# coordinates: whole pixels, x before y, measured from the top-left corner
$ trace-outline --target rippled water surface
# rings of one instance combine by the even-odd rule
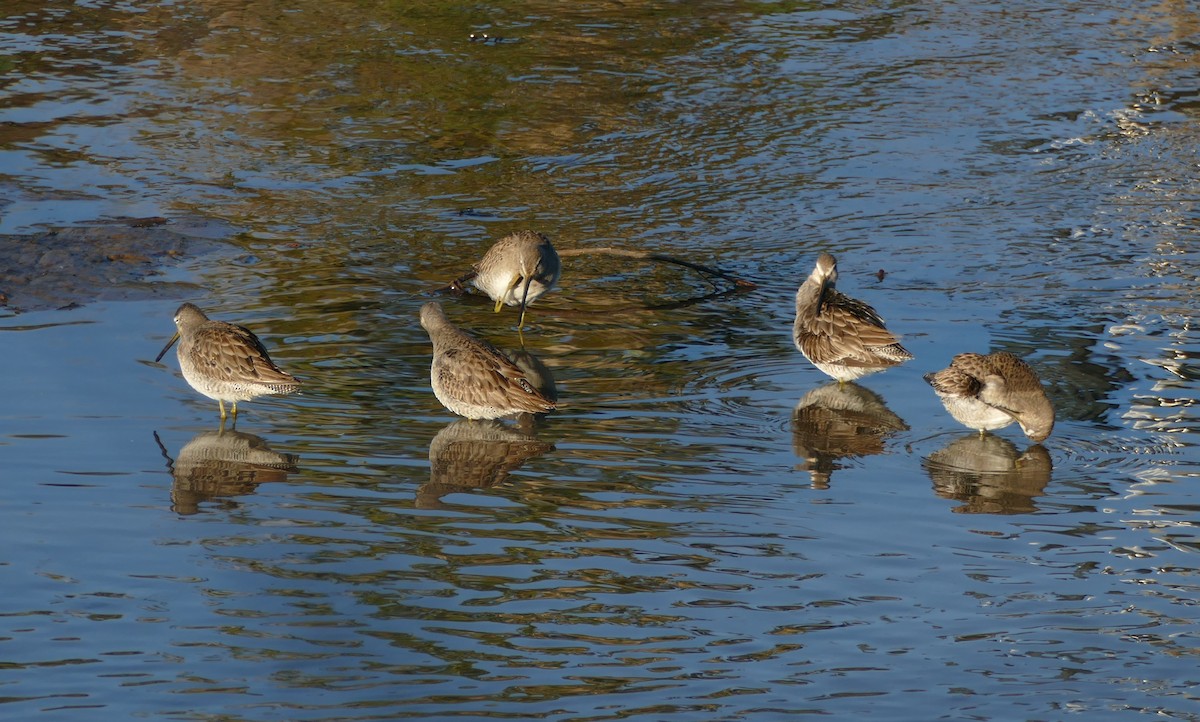
[[[3,405],[0,411],[0,718],[29,720],[756,719],[1200,719],[1198,366],[1200,13],[1188,3],[939,2],[442,3],[14,0],[0,10],[0,321]],[[702,262],[759,284],[738,294],[680,267],[590,255],[566,257],[562,285],[532,308],[524,342],[554,375],[562,408],[535,427],[457,422],[429,392],[430,347],[416,310],[508,231],[543,230],[560,249],[630,248]],[[219,430],[215,406],[185,385],[173,357],[153,364],[182,300],[258,331],[278,362],[304,380],[303,395],[245,403],[236,425]],[[916,360],[839,389],[791,346],[792,295],[822,249],[839,255],[842,290],[876,305]],[[1040,371],[1059,414],[1054,434],[1038,447],[1010,427],[984,439],[952,422],[920,376],[966,351],[1012,350]],[[442,295],[449,317],[504,347],[518,348],[515,311],[494,315],[487,301]],[[107,230],[47,234],[80,223]]]

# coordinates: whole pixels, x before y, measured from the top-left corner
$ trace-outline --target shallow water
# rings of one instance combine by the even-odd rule
[[[365,720],[374,719],[777,719],[808,714],[887,719],[1125,719],[1134,714],[1200,720],[1197,702],[1197,415],[1197,164],[1200,16],[1184,3],[843,3],[520,3],[491,8],[437,4],[184,2],[166,4],[14,2],[0,13],[0,234],[116,217],[198,218],[236,230],[222,243],[155,268],[129,295],[104,289],[69,311],[21,297],[17,269],[1,270],[4,407],[0,419],[3,494],[0,710],[11,719]],[[691,302],[712,288],[687,270],[594,257],[569,259],[561,286],[532,307],[526,347],[554,372],[562,409],[534,429],[456,422],[428,391],[429,344],[415,317],[428,292],[465,271],[494,239],[525,226],[548,232],[560,249],[621,246],[698,260],[760,283],[758,290]],[[185,386],[174,361],[152,364],[182,299],[258,331],[278,362],[305,380],[303,395],[244,404],[237,426],[218,435],[216,408]],[[842,290],[875,304],[917,359],[846,390],[832,386],[791,347],[792,294],[822,249],[839,255]],[[1011,428],[983,440],[950,420],[920,376],[964,350],[1013,350],[1037,367],[1059,412],[1055,433],[1039,448]],[[504,346],[517,346],[514,312],[493,315],[485,301],[443,297],[449,316]]]

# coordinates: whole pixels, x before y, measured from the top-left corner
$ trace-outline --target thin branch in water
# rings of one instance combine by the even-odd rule
[[[559,251],[559,257],[565,257],[587,255],[605,255],[654,261],[673,264],[688,268],[709,276],[721,278],[734,284],[736,288],[748,290],[757,288],[757,284],[736,277],[719,269],[667,255],[657,253],[609,247],[600,248],[566,249]]]
[[[439,294],[449,294],[455,296],[469,295],[470,291],[465,284],[474,279],[477,273],[473,268],[472,270],[447,284],[431,289],[425,295]]]
[[[693,270],[701,274],[711,283],[713,278],[719,278],[733,284],[732,289],[718,290],[714,285],[714,290],[697,297],[676,302],[648,306],[632,305],[594,310],[577,310],[557,309],[556,313],[567,316],[575,315],[582,316],[648,309],[660,310],[690,306],[704,301],[758,288],[756,283],[738,278],[722,270],[665,254],[609,247],[566,249],[558,251],[559,257],[570,257],[588,255],[603,255],[673,264]],[[450,294],[456,296],[473,295],[467,285],[477,274],[474,269],[447,284],[430,290],[429,294]]]

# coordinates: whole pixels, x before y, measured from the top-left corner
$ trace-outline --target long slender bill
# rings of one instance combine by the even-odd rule
[[[156,363],[160,361],[161,359],[167,352],[180,338],[180,333],[177,331],[159,353],[155,359]]]
[[[532,280],[532,276],[529,276],[524,279],[524,287],[520,305],[521,311],[518,324],[518,332],[523,328],[527,307],[527,301],[530,287]]]

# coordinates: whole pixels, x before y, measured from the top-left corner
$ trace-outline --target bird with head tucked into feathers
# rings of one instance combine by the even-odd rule
[[[1035,442],[1041,442],[1049,436],[1054,426],[1055,413],[1036,372],[1020,358],[1009,352],[998,352],[986,355],[966,353],[955,356],[947,368],[924,376],[953,418],[964,425],[980,432],[1002,428],[1014,422],[1018,423],[1025,435]]]

